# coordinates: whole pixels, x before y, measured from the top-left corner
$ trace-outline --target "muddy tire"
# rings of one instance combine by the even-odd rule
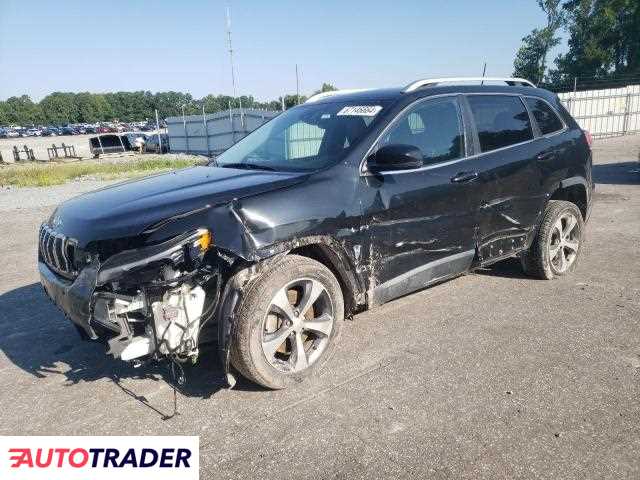
[[[521,262],[525,273],[533,277],[548,280],[565,275],[574,270],[579,258],[582,249],[584,229],[584,222],[580,211],[575,204],[566,201],[552,200],[547,204],[539,230],[529,250],[521,255]]]
[[[298,383],[318,373],[330,358],[336,346],[344,318],[344,301],[339,283],[331,271],[320,263],[312,259],[295,255],[288,255],[249,286],[237,313],[231,348],[231,363],[245,377],[267,388],[282,389],[293,383]]]

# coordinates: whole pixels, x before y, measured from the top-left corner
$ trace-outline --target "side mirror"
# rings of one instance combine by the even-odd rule
[[[401,144],[391,144],[381,148],[367,159],[367,170],[373,173],[383,171],[406,170],[419,168],[423,166],[423,155],[420,149],[416,146]]]

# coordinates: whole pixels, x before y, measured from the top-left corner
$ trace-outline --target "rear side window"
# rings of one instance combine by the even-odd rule
[[[482,152],[487,152],[533,139],[533,134],[530,120],[527,110],[519,97],[502,95],[469,95],[468,99],[477,129],[480,145]]]
[[[539,99],[528,97],[525,100],[542,134],[545,135],[556,132],[564,128],[564,124],[550,106],[545,102]]]
[[[425,165],[457,159],[464,156],[464,138],[460,114],[456,98],[447,98],[443,99],[420,102],[400,117],[396,123],[382,139],[379,146],[394,144],[412,145],[419,148],[422,152]]]

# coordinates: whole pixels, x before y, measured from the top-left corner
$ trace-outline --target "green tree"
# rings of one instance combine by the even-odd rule
[[[78,121],[78,114],[75,101],[75,94],[64,92],[54,92],[41,100],[39,105],[47,122],[54,124],[63,124],[74,123]]]
[[[640,73],[640,2],[636,0],[570,0],[563,6],[568,16],[568,51],[555,59],[556,70],[551,73],[554,81],[568,81],[574,77],[584,76],[605,78],[610,75]]]
[[[44,119],[40,106],[32,101],[30,97],[26,95],[23,95],[19,97],[11,97],[7,99],[5,103],[6,114],[6,125],[17,124],[22,126],[42,123]]]
[[[562,27],[566,19],[564,12],[561,7],[561,0],[537,0],[540,7],[546,15],[547,22],[545,27],[538,29],[533,29],[531,33],[525,36],[522,40],[523,43],[516,55],[514,62],[514,76],[529,79],[540,84],[544,79],[547,67],[547,57],[551,49],[560,43],[560,39],[557,35],[558,30]]]
[[[315,94],[338,90],[335,86],[329,83],[323,83],[319,91],[314,92]]]
[[[63,92],[54,92],[44,98],[38,103],[34,103],[28,96],[12,97],[4,101],[0,101],[0,125],[20,124],[25,125],[48,123],[52,124],[83,123],[92,123],[100,121],[128,121],[154,120],[156,108],[161,118],[181,115],[183,107],[186,115],[201,114],[203,106],[207,114],[239,107],[241,103],[243,108],[266,109],[277,111],[281,110],[283,97],[269,101],[257,101],[252,95],[246,95],[236,98],[226,95],[208,95],[198,100],[187,93],[173,91],[152,93],[148,91],[135,92],[113,92],[101,94],[95,94],[88,92],[75,93]],[[285,109],[306,101],[307,97],[289,94],[284,97]],[[321,88],[317,93],[336,90],[330,83],[323,83]]]
[[[155,94],[154,99],[154,104],[158,111],[160,116],[164,118],[172,116],[177,116],[182,115],[182,107],[185,106],[185,114],[191,114],[198,113],[198,106],[191,95],[180,92],[169,91],[171,92],[160,92]]]
[[[3,125],[7,125],[10,123],[9,118],[9,108],[6,101],[0,101],[0,126]]]
[[[113,115],[110,104],[105,99],[104,95],[98,94],[92,94],[88,92],[85,92],[76,94],[75,99],[76,108],[78,115],[78,122],[93,123],[111,118]]]

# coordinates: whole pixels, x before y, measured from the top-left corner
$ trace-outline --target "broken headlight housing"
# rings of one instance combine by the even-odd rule
[[[191,236],[185,246],[185,256],[188,261],[194,265],[201,263],[205,255],[213,243],[212,235],[208,229],[200,229],[192,236]]]

